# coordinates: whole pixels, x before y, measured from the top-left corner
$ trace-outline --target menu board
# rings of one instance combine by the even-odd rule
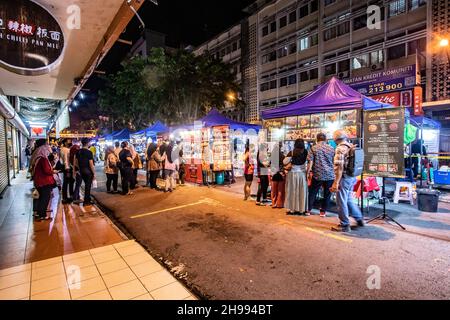
[[[389,109],[370,111],[365,112],[364,119],[364,150],[365,156],[364,169],[365,173],[372,176],[387,177],[404,177],[404,154],[403,150],[404,142],[405,112],[403,108],[396,108],[394,109]]]
[[[230,145],[230,131],[229,126],[216,126],[212,128],[213,132],[213,171],[228,171],[232,170],[232,163]]]
[[[298,117],[287,117],[286,120],[286,127],[289,128],[297,128],[298,126]]]
[[[350,139],[354,139],[358,137],[358,110],[353,110],[314,114],[295,117],[289,117],[282,119],[269,120],[265,122],[265,126],[268,130],[269,134],[268,141],[272,141],[276,140],[278,131],[285,123],[285,141],[294,141],[297,139],[312,140],[316,139],[318,133],[322,133],[326,134],[328,139],[332,139],[333,135],[336,130],[341,129],[346,131]]]
[[[286,133],[286,140],[288,140],[293,141],[298,139],[302,139],[306,140],[311,138],[311,129],[298,129],[296,130],[287,130]]]

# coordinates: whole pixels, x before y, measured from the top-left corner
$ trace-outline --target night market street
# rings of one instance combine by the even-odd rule
[[[442,228],[441,240],[431,235],[421,235],[413,231],[404,232],[396,227],[379,222],[347,235],[335,235],[329,229],[339,221],[333,214],[328,218],[287,216],[285,211],[255,206],[254,201],[244,202],[241,196],[224,187],[212,188],[189,185],[179,188],[171,194],[140,188],[131,196],[105,194],[101,181],[103,177],[98,166],[100,187],[93,195],[101,205],[107,208],[122,226],[157,259],[161,261],[182,279],[192,291],[207,299],[433,299],[450,299],[450,249],[448,236],[450,205],[443,203],[435,222],[428,224],[419,217],[411,220],[407,228],[413,227],[412,221],[422,221],[430,233],[435,228]],[[370,275],[366,272],[370,266],[379,266],[381,273],[381,290],[369,290],[366,283]]]

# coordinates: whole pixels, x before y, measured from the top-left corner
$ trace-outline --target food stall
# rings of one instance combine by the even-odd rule
[[[336,78],[333,78],[326,83],[320,86],[314,91],[301,99],[293,103],[279,108],[262,112],[262,117],[264,120],[264,127],[267,131],[268,142],[279,141],[285,141],[285,151],[290,151],[296,139],[301,138],[308,142],[314,141],[318,133],[325,133],[330,140],[334,132],[339,129],[343,129],[348,133],[350,140],[357,144],[361,145],[362,127],[362,110],[371,110],[391,107],[390,105],[376,101],[364,96],[351,88]]]
[[[156,142],[162,138],[161,133],[167,133],[169,130],[165,125],[158,121],[155,124],[143,130],[134,133],[130,135],[130,142],[135,146],[136,150],[139,154],[145,154],[146,148],[150,142]]]
[[[216,109],[212,109],[206,116],[196,122],[194,126],[182,128],[179,127],[171,131],[178,131],[175,138],[176,140],[179,135],[183,148],[184,156],[187,161],[186,181],[197,183],[202,183],[202,168],[211,168],[213,172],[219,176],[223,176],[224,172],[230,172],[235,176],[243,176],[244,168],[244,163],[243,158],[245,151],[245,145],[247,141],[256,145],[260,126],[235,121],[224,116]],[[210,150],[212,154],[206,154],[205,150]]]

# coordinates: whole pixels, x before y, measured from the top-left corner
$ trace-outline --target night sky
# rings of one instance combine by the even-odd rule
[[[255,0],[229,0],[225,1],[209,0],[197,0],[193,1],[183,0],[158,0],[159,5],[155,6],[150,0],[146,0],[139,12],[146,25],[147,29],[158,31],[167,35],[166,41],[168,46],[176,48],[185,47],[189,45],[197,46],[242,20],[246,15],[241,11]],[[83,92],[86,96],[84,100],[79,99],[80,106],[73,108],[72,119],[72,124],[94,117],[92,113],[96,108],[97,91],[104,86],[104,81],[94,73],[84,87],[89,90]],[[97,69],[109,74],[120,70],[120,62],[125,58],[131,47],[120,43],[116,43]],[[134,17],[120,38],[127,40],[135,41],[139,39],[142,31],[138,19]]]

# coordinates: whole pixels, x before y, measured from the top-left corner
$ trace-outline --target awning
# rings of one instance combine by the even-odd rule
[[[209,127],[223,125],[229,125],[230,129],[237,130],[242,129],[240,130],[246,131],[252,129],[258,132],[261,128],[261,126],[236,121],[228,118],[222,115],[217,109],[213,108],[207,115],[198,121],[203,123],[204,127]]]
[[[315,90],[301,99],[291,104],[275,109],[262,112],[262,119],[272,119],[311,114],[331,112],[356,109],[372,110],[384,108],[391,108],[394,106],[376,101],[363,95],[341,81],[334,77],[326,83],[320,86]]]
[[[420,128],[439,129],[441,128],[441,124],[438,122],[429,118],[423,117],[410,117],[409,119],[411,124],[415,126]]]
[[[130,138],[130,131],[128,129],[124,129],[114,134],[113,134],[111,138],[108,140],[115,140],[113,141],[122,140],[129,140]]]

